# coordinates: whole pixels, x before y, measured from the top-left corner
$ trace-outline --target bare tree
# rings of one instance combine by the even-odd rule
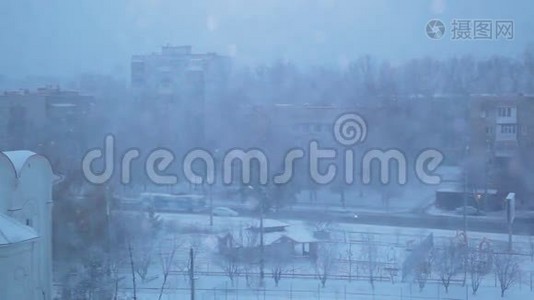
[[[132,277],[132,281],[133,297],[134,300],[137,300],[136,291],[137,286],[136,283],[135,263],[134,262],[132,245],[130,240],[128,243],[128,251],[130,264]]]
[[[84,261],[67,273],[65,273],[62,279],[63,288],[61,297],[64,299],[111,299],[114,294],[114,279],[111,272],[110,263],[110,259],[99,248],[88,250],[88,256],[84,257]]]
[[[505,292],[513,285],[519,280],[520,270],[519,265],[515,257],[510,253],[501,254],[495,255],[494,259],[494,271],[499,282],[501,291],[501,297],[504,297]]]
[[[141,279],[144,283],[147,279],[148,271],[152,261],[152,243],[148,243],[148,245],[139,245],[136,247],[138,250],[134,258],[135,258],[136,262],[136,270],[135,270],[137,274]]]
[[[322,238],[328,239],[327,238],[329,237],[329,233],[332,229],[333,226],[331,220],[319,220],[315,222],[314,221],[312,225],[314,228],[315,233]]]
[[[194,279],[194,270],[190,269],[193,267],[194,269],[194,262],[197,256],[202,250],[202,242],[201,238],[197,236],[194,236],[190,238],[189,242],[185,244],[185,247],[181,247],[181,243],[179,244],[180,250],[184,250],[184,251],[193,249],[192,257],[189,255],[187,259],[175,265],[179,271],[183,273],[185,280],[191,284],[191,280]],[[190,260],[193,259],[193,262]]]
[[[432,270],[432,264],[434,256],[433,255],[433,251],[429,251],[427,254],[422,257],[419,258],[414,267],[415,276],[414,278],[417,283],[420,290],[421,291],[423,290],[429,277],[430,277]]]
[[[435,268],[438,273],[440,281],[445,288],[446,293],[448,293],[448,289],[450,285],[452,278],[463,270],[465,252],[462,246],[457,243],[451,238],[448,243],[442,248],[436,250],[436,254],[434,262],[435,264]]]
[[[224,259],[220,260],[219,266],[221,269],[230,280],[231,281],[231,285],[234,286],[235,279],[241,274],[242,269],[239,262],[237,257],[233,254],[226,256]]]
[[[365,233],[367,234],[362,234],[362,240],[363,244],[361,253],[363,257],[362,258],[364,266],[368,273],[369,278],[368,279],[371,286],[374,291],[375,285],[375,281],[378,270],[378,249],[376,243],[374,239],[374,235],[370,233]]]
[[[282,276],[288,272],[290,270],[286,267],[287,261],[283,260],[280,260],[273,264],[272,267],[271,271],[272,273],[272,277],[275,283],[275,286],[278,287],[279,283],[282,278]]]
[[[161,300],[168,278],[170,272],[172,268],[175,255],[178,248],[179,247],[175,240],[173,240],[170,249],[166,248],[163,244],[161,245],[160,254],[161,267],[162,267],[163,280],[160,288],[158,300]]]
[[[336,259],[336,250],[333,244],[324,243],[319,245],[316,260],[315,258],[314,265],[317,277],[320,280],[322,287],[325,287],[327,279],[328,279],[331,273],[335,269]]]
[[[253,280],[254,276],[253,275],[253,270],[257,267],[251,264],[245,263],[242,269],[244,273],[246,282],[246,286],[250,288],[251,287],[253,287],[256,282],[257,281]]]
[[[468,266],[467,266],[471,281],[471,286],[473,295],[476,295],[481,282],[486,275],[492,270],[493,262],[493,255],[492,250],[488,241],[487,240],[483,240],[476,249],[470,249],[468,257]]]
[[[349,242],[349,246],[347,250],[346,249],[346,254],[348,262],[348,268],[349,283],[352,279],[352,270],[354,255],[352,249],[352,243]]]
[[[388,251],[386,256],[387,258],[387,263],[390,265],[384,269],[389,273],[389,277],[390,275],[391,283],[394,284],[395,282],[395,278],[398,274],[399,269],[398,264],[398,256],[397,251],[395,247],[390,247]]]
[[[113,294],[113,300],[118,300],[118,295],[119,285],[120,281],[124,279],[124,276],[121,276],[120,267],[125,261],[123,258],[123,251],[121,254],[117,249],[109,254],[107,260],[109,276],[112,284]]]

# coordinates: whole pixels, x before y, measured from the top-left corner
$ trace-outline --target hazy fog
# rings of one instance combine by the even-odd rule
[[[211,1],[143,0],[81,0],[77,1],[55,0],[1,0],[0,5],[0,34],[2,42],[2,54],[0,58],[0,75],[12,77],[39,75],[66,77],[85,72],[105,73],[122,78],[128,78],[130,55],[151,52],[165,44],[192,44],[199,52],[210,51],[233,56],[236,64],[250,64],[271,63],[277,59],[290,60],[304,66],[322,64],[343,66],[363,54],[368,54],[395,62],[406,59],[424,56],[439,58],[469,53],[476,56],[502,55],[513,56],[520,55],[532,38],[527,30],[534,25],[528,0],[514,1],[512,5],[505,2],[480,0],[468,1],[433,0],[399,1],[384,0],[370,1],[294,0],[253,1],[243,0]],[[515,22],[515,37],[513,41],[452,41],[447,37],[439,41],[429,40],[424,33],[424,26],[431,18],[440,18],[447,26],[454,18],[511,19]]]

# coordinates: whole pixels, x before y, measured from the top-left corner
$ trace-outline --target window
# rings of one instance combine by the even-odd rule
[[[515,124],[505,124],[501,125],[501,133],[504,134],[515,134],[516,132],[517,125]]]
[[[499,117],[511,117],[512,115],[512,108],[510,107],[499,107],[497,112]]]

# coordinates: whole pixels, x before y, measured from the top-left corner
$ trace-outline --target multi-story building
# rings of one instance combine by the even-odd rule
[[[141,105],[145,113],[150,113],[149,119],[152,124],[146,124],[160,134],[160,141],[168,142],[175,138],[175,141],[198,144],[203,143],[205,134],[205,119],[217,112],[209,111],[213,108],[225,85],[230,61],[225,57],[212,53],[200,54],[192,53],[191,46],[163,46],[160,53],[133,56],[131,63],[131,86],[135,102]]]
[[[534,135],[532,131],[534,127],[534,97],[521,95],[506,96],[486,95],[478,95],[472,97],[470,105],[470,127],[468,155],[469,183],[477,188],[494,188],[498,190],[500,195],[505,195],[509,192],[515,192],[522,203],[531,203],[530,198],[534,193],[532,181],[534,162]]]
[[[4,92],[0,97],[0,150],[28,149],[46,155],[53,162],[61,157],[64,164],[73,163],[78,163],[86,147],[86,133],[91,130],[88,121],[93,105],[93,97],[83,96],[73,91],[65,91],[58,88],[47,87],[32,91],[26,90],[11,92]]]

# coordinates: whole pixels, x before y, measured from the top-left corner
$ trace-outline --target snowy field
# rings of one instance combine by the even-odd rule
[[[513,252],[521,271],[519,277],[506,292],[503,298],[496,275],[492,271],[484,276],[476,295],[472,294],[470,276],[462,271],[451,277],[448,293],[444,288],[436,271],[432,270],[423,287],[413,280],[401,281],[402,262],[420,242],[432,232],[434,239],[434,246],[438,248],[457,236],[458,232],[443,230],[433,230],[350,224],[329,225],[331,233],[331,244],[335,250],[333,262],[328,271],[328,277],[323,288],[317,274],[317,267],[307,258],[299,257],[284,265],[282,274],[277,287],[272,275],[273,263],[266,263],[264,284],[260,284],[258,266],[239,267],[232,280],[224,267],[224,259],[217,254],[217,235],[244,227],[257,221],[251,218],[239,217],[214,217],[214,227],[209,226],[209,216],[180,214],[159,214],[163,221],[165,234],[155,247],[145,281],[138,279],[136,290],[137,299],[163,299],[189,299],[191,291],[188,269],[188,248],[195,248],[195,299],[388,299],[532,299],[534,295],[532,284],[534,269],[532,258],[532,237],[514,236]],[[494,252],[498,253],[507,247],[508,235],[468,232],[469,246],[476,246],[483,240],[489,241]],[[119,299],[133,299],[130,269],[126,266],[122,269],[123,277],[119,286]],[[162,288],[166,260],[174,247],[175,251],[165,284]],[[292,220],[279,220],[293,225],[312,228],[318,224]],[[369,243],[374,247],[373,271],[370,276]]]

